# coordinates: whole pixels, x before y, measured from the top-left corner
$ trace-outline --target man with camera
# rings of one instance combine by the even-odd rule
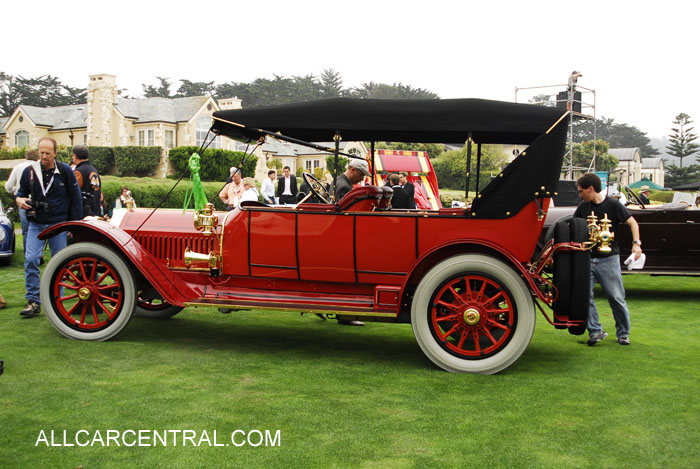
[[[19,313],[23,317],[33,317],[41,312],[39,262],[44,246],[44,241],[38,239],[38,235],[46,228],[65,221],[82,219],[83,208],[82,196],[74,173],[68,165],[55,160],[57,152],[57,142],[51,138],[42,138],[38,145],[40,160],[34,162],[24,170],[21,177],[16,199],[18,207],[24,209],[29,223],[25,256],[25,279],[27,306]],[[65,231],[48,239],[51,254],[54,255],[68,244]]]
[[[83,206],[83,216],[102,216],[101,203],[102,198],[101,189],[101,179],[97,171],[91,164],[89,160],[89,151],[86,145],[77,145],[73,147],[72,161],[77,182],[82,194]]]

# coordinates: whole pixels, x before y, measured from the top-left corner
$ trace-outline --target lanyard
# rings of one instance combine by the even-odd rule
[[[53,183],[57,169],[58,170],[57,166],[54,167],[54,172],[49,182],[45,188],[43,182],[43,172],[40,170],[37,172],[37,167],[35,164],[33,167],[34,172],[37,173],[37,176],[44,198],[45,198]],[[39,163],[39,169],[41,167]]]

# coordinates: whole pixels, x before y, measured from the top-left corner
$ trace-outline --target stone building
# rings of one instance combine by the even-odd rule
[[[130,99],[119,96],[116,77],[108,74],[89,75],[87,94],[87,103],[83,104],[45,108],[21,105],[4,121],[0,120],[1,144],[3,148],[36,147],[42,137],[52,137],[61,145],[85,144],[95,146],[160,146],[166,150],[177,146],[201,144],[210,126],[212,113],[218,110],[241,108],[241,100],[237,98],[222,99],[217,102],[209,96],[201,96],[181,98],[146,98]],[[230,140],[217,137],[209,147],[236,149],[238,144]]]

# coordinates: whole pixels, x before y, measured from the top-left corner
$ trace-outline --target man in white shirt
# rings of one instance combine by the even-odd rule
[[[290,174],[290,167],[285,165],[283,169],[284,173],[284,176],[279,178],[278,183],[277,194],[279,198],[279,202],[282,204],[296,204],[296,195],[298,191],[296,177]]]
[[[33,161],[37,161],[39,158],[39,153],[35,150],[30,150],[26,152],[26,161],[25,161],[14,167],[5,185],[6,190],[14,197],[19,187],[20,178],[25,168],[29,166]],[[19,208],[19,215],[22,233],[23,243],[26,253],[26,243],[28,228],[28,221],[26,215],[26,210]]]
[[[276,178],[276,170],[272,169],[268,171],[268,177],[262,182],[261,189],[261,193],[263,197],[265,203],[274,204],[275,190],[274,182]]]

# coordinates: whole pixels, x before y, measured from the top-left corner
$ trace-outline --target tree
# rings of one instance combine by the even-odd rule
[[[418,88],[414,88],[409,85],[404,85],[400,83],[391,85],[380,83],[369,82],[363,84],[359,87],[350,89],[348,94],[353,98],[370,99],[439,99],[439,95],[428,90]]]
[[[171,98],[170,88],[172,84],[168,78],[162,77],[155,77],[159,80],[160,84],[157,88],[151,85],[142,84],[143,91],[146,98],[154,97],[158,97]]]
[[[336,178],[335,163],[335,155],[330,155],[326,157],[326,166],[328,170],[331,175],[331,177]],[[338,169],[337,176],[345,172],[349,159],[340,155],[338,157]]]
[[[609,154],[610,145],[602,139],[597,139],[595,143],[595,164],[593,170],[602,171],[612,171],[617,167],[618,163],[617,158]],[[572,151],[573,157],[573,165],[576,167],[590,168],[594,152],[593,150],[594,146],[594,141],[587,141],[582,143],[574,143]]]
[[[194,82],[184,79],[180,79],[181,84],[177,92],[174,97],[186,97],[201,96],[205,95],[209,96],[213,94],[216,89],[213,81],[209,82]]]
[[[557,104],[553,99],[552,100],[553,96],[545,93],[541,93],[534,96],[527,101],[530,103],[536,105],[544,106],[549,107],[553,107]]]
[[[274,80],[259,78],[250,83],[230,83],[221,85],[216,88],[217,98],[236,96],[241,99],[244,107],[249,108],[302,102],[322,98],[321,84],[314,75],[300,76],[289,78],[275,75]]]
[[[21,103],[21,102],[14,84],[14,77],[3,72],[0,72],[0,116],[9,116]]]
[[[694,143],[698,136],[692,133],[693,127],[688,126],[693,123],[688,114],[680,113],[673,122],[677,127],[671,129],[673,134],[669,136],[670,145],[666,147],[669,155],[679,158],[680,162],[679,167],[682,168],[683,164],[683,158],[691,156],[700,151],[700,144]]]
[[[87,99],[86,88],[75,88],[62,84],[59,79],[50,75],[45,75],[33,78],[16,77],[0,72],[0,115],[10,115],[20,105],[26,105],[40,107],[53,107],[86,103]]]
[[[338,72],[337,72],[332,69],[324,69],[321,75],[321,94],[323,98],[340,98],[344,93],[342,86],[342,80]]]
[[[595,121],[595,138],[604,140],[609,143],[610,148],[630,148],[639,147],[643,157],[650,157],[659,155],[659,151],[650,145],[650,140],[647,135],[636,127],[625,124],[619,124],[615,122],[613,118],[606,118],[604,117]],[[594,138],[594,122],[591,120],[583,120],[574,125],[574,140],[579,141],[592,141]]]
[[[689,183],[695,182],[700,180],[700,164],[691,164],[684,169],[673,164],[665,167],[665,177],[664,179],[666,187],[675,187]]]
[[[432,161],[435,172],[441,188],[460,190],[464,190],[466,182],[466,165],[468,153],[468,148],[466,147],[460,150],[455,150],[444,152]],[[509,162],[506,155],[503,150],[502,145],[482,145],[482,149],[479,188],[483,189],[490,179],[492,173],[497,173]],[[470,190],[475,190],[476,186],[476,176],[477,164],[476,149],[473,145],[472,152],[470,175]]]

